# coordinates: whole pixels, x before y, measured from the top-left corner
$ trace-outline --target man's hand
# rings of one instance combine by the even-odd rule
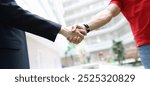
[[[86,35],[87,35],[86,27],[82,24],[77,24],[72,26],[72,30],[70,30],[74,33],[79,33],[85,36]],[[74,43],[79,42],[80,43],[84,38],[80,40],[80,36],[78,35],[75,36],[71,39],[69,41]]]
[[[64,36],[71,42],[75,44],[79,44],[84,38],[84,35],[86,35],[86,31],[85,30],[81,28],[77,28],[75,24],[74,26],[70,27],[62,27],[60,31],[60,33]]]
[[[80,30],[83,35],[87,35],[86,27],[82,24],[77,24],[73,26],[72,27],[72,31],[75,32],[79,30]]]

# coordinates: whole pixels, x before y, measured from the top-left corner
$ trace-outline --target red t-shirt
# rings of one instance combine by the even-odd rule
[[[121,8],[121,11],[126,18],[129,22],[131,26],[134,37],[135,41],[136,39],[137,45],[137,46],[141,46],[146,44],[150,44],[150,0],[111,0],[110,4],[111,3],[113,3],[117,5]]]

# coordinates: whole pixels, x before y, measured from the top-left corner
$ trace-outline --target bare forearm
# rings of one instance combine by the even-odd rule
[[[91,22],[90,20],[88,24],[91,30],[97,29],[108,23],[112,18],[116,16],[120,13],[120,9],[117,5],[113,4],[110,4],[107,8],[99,13],[92,19],[91,18]]]
[[[109,10],[105,10],[99,13],[92,19],[88,22],[88,24],[90,28],[90,30],[94,30],[99,28],[103,26],[109,22],[112,18],[113,17],[110,12]]]

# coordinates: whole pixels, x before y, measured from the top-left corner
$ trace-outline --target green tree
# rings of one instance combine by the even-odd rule
[[[123,45],[121,41],[115,42],[117,41],[113,40],[113,44],[112,48],[113,52],[117,55],[117,60],[120,65],[124,64],[121,62],[124,60],[125,52]]]

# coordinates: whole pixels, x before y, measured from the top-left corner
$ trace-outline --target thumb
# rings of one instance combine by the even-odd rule
[[[76,31],[77,27],[77,25],[76,25],[72,26],[72,27],[71,31],[74,32]]]
[[[80,29],[79,32],[84,35],[87,35],[87,31],[83,29]]]

